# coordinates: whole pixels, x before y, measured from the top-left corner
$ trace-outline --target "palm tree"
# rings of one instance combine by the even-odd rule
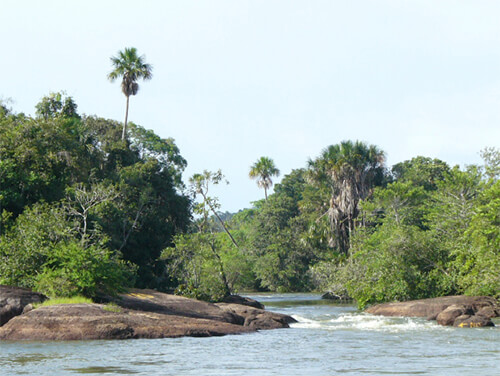
[[[130,95],[136,95],[139,89],[139,86],[137,82],[138,79],[148,80],[152,78],[152,66],[144,62],[144,56],[138,56],[136,48],[132,47],[118,52],[118,55],[111,57],[111,60],[114,70],[108,74],[108,79],[113,83],[117,78],[122,77],[122,81],[121,85],[122,91],[126,97],[126,109],[125,120],[122,133],[122,140],[125,140],[127,132],[127,126],[129,103],[129,99]]]
[[[367,197],[376,183],[380,182],[383,175],[384,168],[383,164],[385,159],[384,152],[373,145],[368,145],[362,142],[343,141],[339,144],[327,147],[322,153],[320,157],[313,161],[309,160],[309,177],[312,182],[321,185],[327,184],[330,194],[329,208],[327,212],[330,222],[331,232],[335,233],[338,250],[342,253],[347,254],[350,244],[351,236],[354,230],[355,220],[359,213],[358,205],[359,201]]]
[[[273,184],[271,177],[280,175],[280,171],[275,166],[274,162],[271,158],[265,157],[261,157],[255,164],[250,167],[249,177],[253,179],[258,179],[257,184],[260,188],[264,188],[265,194],[265,198],[267,201],[267,191]]]

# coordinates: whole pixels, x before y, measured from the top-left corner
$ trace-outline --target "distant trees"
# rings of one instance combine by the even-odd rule
[[[269,188],[273,185],[272,177],[281,175],[279,169],[275,167],[274,161],[270,158],[266,157],[262,157],[250,167],[249,177],[253,179],[257,179],[257,184],[259,187],[264,189],[265,196],[266,201],[268,196],[267,192]]]
[[[125,140],[127,133],[127,128],[129,104],[129,99],[131,95],[136,95],[139,89],[139,86],[137,82],[138,79],[148,80],[152,78],[152,66],[144,62],[144,56],[139,56],[136,48],[132,47],[118,52],[118,55],[111,57],[111,60],[114,70],[108,74],[108,77],[111,82],[115,81],[117,78],[122,77],[122,81],[121,86],[123,94],[126,96],[126,111],[122,134],[122,140]]]

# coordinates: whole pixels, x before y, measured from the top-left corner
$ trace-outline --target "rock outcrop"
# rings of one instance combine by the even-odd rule
[[[26,307],[33,303],[40,303],[47,299],[47,297],[39,293],[33,292],[29,289],[10,286],[0,285],[0,327],[16,316],[22,314]]]
[[[215,304],[188,298],[180,296],[162,293],[154,290],[142,289],[132,289],[127,293],[123,294],[119,294],[117,298],[111,298],[110,300],[119,306],[125,308],[138,311],[152,312],[179,316],[212,320],[242,325],[244,321],[242,318],[230,312],[223,310]]]
[[[244,320],[243,325],[257,330],[266,329],[288,328],[290,323],[298,322],[292,317],[287,315],[276,313],[253,307],[244,305],[228,303],[219,303],[216,305],[224,310],[235,314],[245,319]]]
[[[498,301],[492,297],[480,296],[449,296],[443,297],[410,301],[405,302],[385,303],[369,307],[365,312],[377,315],[390,316],[425,317],[430,320],[436,320],[438,324],[447,326],[466,327],[471,327],[494,326],[491,318],[500,316],[500,305]]]
[[[142,290],[134,289],[115,298],[104,299],[117,304],[112,306],[104,304],[66,304],[40,307],[24,313],[12,319],[0,328],[0,339],[11,340],[75,340],[143,338],[158,338],[188,336],[215,336],[253,332],[257,330],[266,329],[287,328],[288,324],[295,321],[292,317],[245,305],[230,303],[213,304],[150,290]]]
[[[189,336],[199,337],[216,336],[245,333],[256,331],[251,328],[214,320],[202,319],[150,312],[128,310],[124,309],[120,312],[106,311],[106,306],[101,304],[64,304],[59,305],[40,307],[20,316],[15,317],[0,329],[0,339],[17,340],[85,340],[108,339],[151,338],[159,338]]]

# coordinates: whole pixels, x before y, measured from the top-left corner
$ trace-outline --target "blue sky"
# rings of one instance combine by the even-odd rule
[[[453,165],[480,163],[479,151],[487,146],[500,147],[500,2],[485,0],[471,1],[425,0],[293,1],[270,0],[96,1],[45,1],[1,0],[0,31],[2,38],[2,57],[0,61],[0,98],[11,99],[14,111],[33,114],[35,104],[48,92],[64,90],[75,99],[81,113],[124,121],[125,100],[118,83],[110,83],[106,77],[111,69],[109,58],[125,47],[135,46],[154,68],[152,80],[141,84],[138,95],[131,98],[129,119],[165,137],[173,137],[189,165],[184,175],[185,179],[201,170],[222,170],[231,184],[215,190],[224,210],[236,211],[263,197],[263,192],[248,177],[249,166],[262,156],[272,157],[283,174],[304,166],[309,158],[315,158],[327,146],[348,139],[375,144],[386,152],[388,166],[419,155],[442,159]]]

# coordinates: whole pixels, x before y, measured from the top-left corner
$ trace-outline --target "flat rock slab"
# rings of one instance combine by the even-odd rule
[[[500,306],[498,301],[492,297],[480,296],[448,296],[443,297],[402,302],[386,303],[373,306],[365,310],[365,312],[376,315],[391,316],[418,317],[425,317],[431,320],[437,320],[440,325],[454,325],[456,317],[467,315],[471,317],[478,315],[489,319],[500,316]],[[489,320],[487,325],[479,325],[479,322],[487,322],[482,320],[476,319],[475,326],[490,326],[494,324]],[[466,327],[465,323],[462,327]],[[475,325],[468,325],[470,327]]]
[[[119,312],[109,312],[102,304],[67,304],[41,307],[14,318],[0,328],[0,339],[7,340],[85,340],[108,339],[151,338],[160,338],[190,336],[197,337],[218,336],[254,332],[254,328],[217,321],[150,312],[145,312],[123,309]]]
[[[112,299],[113,302],[122,307],[127,309],[150,312],[162,313],[162,314],[213,320],[235,324],[242,325],[244,320],[240,317],[231,312],[222,309],[216,305],[211,303],[169,294],[159,292],[154,290],[142,289],[131,289],[128,293],[120,294],[118,298]]]
[[[39,293],[33,292],[29,289],[9,286],[0,285],[0,327],[14,317],[21,314],[26,306],[33,303],[40,303],[47,299],[47,297]]]

